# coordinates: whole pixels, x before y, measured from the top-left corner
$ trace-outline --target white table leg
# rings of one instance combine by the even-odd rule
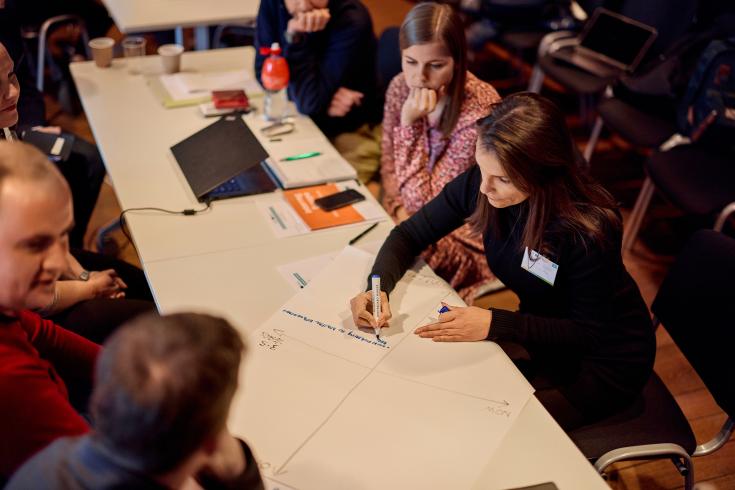
[[[195,29],[195,50],[205,50],[209,49],[209,30],[208,26],[196,26]]]

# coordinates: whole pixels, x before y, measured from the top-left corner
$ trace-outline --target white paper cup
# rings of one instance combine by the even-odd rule
[[[96,65],[101,68],[105,68],[110,66],[113,58],[113,48],[115,43],[113,39],[108,37],[99,37],[101,38],[96,38],[89,41],[89,46],[92,52],[93,59]]]
[[[181,56],[184,50],[183,46],[176,44],[166,44],[159,47],[157,51],[161,58],[163,69],[166,74],[176,73],[180,71],[180,64]]]

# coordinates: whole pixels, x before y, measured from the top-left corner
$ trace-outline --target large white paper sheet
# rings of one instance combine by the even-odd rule
[[[331,418],[281,470],[283,481],[304,489],[450,489],[470,488],[499,444],[508,424],[489,410],[493,407],[489,402],[374,372],[352,393]]]
[[[335,253],[329,253],[281,265],[277,267],[278,271],[291,286],[294,290],[298,291],[302,289],[315,277],[333,260],[336,255]]]
[[[349,299],[364,288],[375,255],[348,246],[261,328],[249,336],[250,352],[241,376],[242,387],[234,403],[230,420],[231,431],[251,442],[265,477],[294,488],[467,488],[475,481],[532,393],[532,389],[496,345],[488,342],[440,344],[413,335],[415,327],[435,319],[442,300],[461,306],[461,300],[423,264],[410,271],[392,293],[390,302],[394,317],[390,327],[382,330],[380,343],[371,330],[357,329],[351,319]]]

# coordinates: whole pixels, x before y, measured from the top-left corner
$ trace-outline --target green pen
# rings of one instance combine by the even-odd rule
[[[309,152],[295,155],[286,157],[281,159],[281,161],[293,161],[305,159],[315,157],[321,155],[321,152],[315,151],[313,152]]]

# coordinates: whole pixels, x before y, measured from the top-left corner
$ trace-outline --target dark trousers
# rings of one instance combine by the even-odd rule
[[[59,162],[57,165],[70,186],[73,200],[75,225],[70,234],[70,247],[83,249],[85,234],[93,211],[97,201],[105,174],[105,169],[100,155],[96,147],[78,137],[75,137],[71,155],[66,162]]]
[[[567,432],[602,419],[623,408],[625,402],[619,397],[608,397],[603,387],[591,385],[587,382],[579,381],[579,377],[565,373],[564,367],[536,362],[524,347],[511,342],[499,342],[499,344],[526,378],[535,390],[534,395],[560,426]]]

